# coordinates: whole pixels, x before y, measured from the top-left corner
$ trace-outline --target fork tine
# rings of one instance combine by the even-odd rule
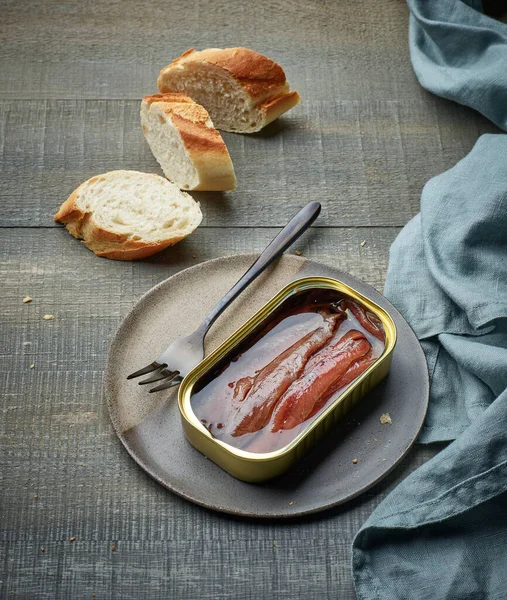
[[[166,365],[160,364],[155,361],[149,365],[133,373],[128,376],[127,377],[128,380],[147,374],[152,372]]]
[[[139,382],[139,385],[144,385],[160,381],[168,377],[172,378],[178,374],[177,370],[173,372],[167,370],[164,366],[161,371],[159,371],[150,377],[146,379]]]
[[[182,377],[175,375],[173,375],[170,379],[159,385],[149,390],[150,394],[151,393],[164,390],[180,384],[183,379]]]

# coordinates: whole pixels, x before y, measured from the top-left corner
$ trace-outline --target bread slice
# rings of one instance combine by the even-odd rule
[[[202,214],[198,204],[187,194],[181,191],[173,184],[161,176],[133,171],[117,170],[93,177],[79,186],[62,205],[55,216],[55,220],[65,224],[69,232],[75,237],[84,241],[85,245],[99,256],[117,260],[135,260],[147,257],[175,244],[187,236],[198,226],[202,219]]]
[[[236,186],[236,179],[232,162],[225,144],[219,132],[215,129],[207,111],[185,94],[157,94],[144,97],[141,106],[141,118],[142,130],[151,149],[167,178],[175,183],[182,189],[216,191],[234,190]]]
[[[249,49],[239,47],[223,49],[210,48],[202,51],[188,50],[160,72],[158,79],[158,87],[161,93],[178,92],[187,94],[196,102],[204,106],[212,118],[215,127],[222,130],[241,133],[251,133],[259,131],[269,123],[299,103],[300,98],[297,92],[290,92],[284,71],[278,64],[265,56]]]

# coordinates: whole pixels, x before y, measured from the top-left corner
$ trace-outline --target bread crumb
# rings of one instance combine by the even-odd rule
[[[366,240],[363,240],[360,244],[361,247],[364,247],[366,244],[367,243]]]
[[[25,296],[23,299],[23,303],[28,303],[32,302],[32,298],[29,296]]]
[[[34,369],[35,365],[34,364],[30,364],[29,368],[32,369]]]
[[[291,506],[297,503],[296,501],[291,501],[290,503],[289,501],[289,506]]]
[[[69,538],[69,541],[72,542],[76,541],[76,537],[74,536],[73,536]]]
[[[376,442],[378,441],[377,438],[374,437],[373,439],[375,443]]]
[[[45,548],[44,547],[40,547],[40,551],[43,552],[45,551]]]
[[[352,462],[353,464],[357,464],[358,463],[358,459],[357,458],[354,458],[353,460],[352,458]]]
[[[114,552],[116,549],[115,545],[111,545],[110,550]]]
[[[392,424],[392,420],[390,415],[389,413],[385,413],[380,416],[380,423],[383,424]]]
[[[48,314],[43,316],[43,320],[49,321],[50,320],[54,320],[54,316]]]
[[[302,256],[302,251],[300,250],[296,250],[295,253],[296,255],[301,256]]]

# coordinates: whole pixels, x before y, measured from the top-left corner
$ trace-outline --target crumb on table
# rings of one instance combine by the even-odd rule
[[[25,296],[23,299],[23,303],[28,303],[32,302],[32,298],[29,296]]]
[[[354,458],[353,460],[352,458],[352,462],[353,464],[357,464],[358,463],[358,459],[357,458]]]
[[[43,320],[49,321],[50,320],[54,320],[54,315],[47,314],[43,316]]]
[[[392,420],[390,415],[389,413],[385,413],[380,416],[380,423],[383,424],[392,424]]]

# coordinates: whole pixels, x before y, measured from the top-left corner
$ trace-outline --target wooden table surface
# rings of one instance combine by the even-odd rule
[[[260,250],[305,202],[318,199],[324,207],[315,229],[296,246],[304,255],[345,269],[382,290],[390,245],[402,226],[417,213],[422,184],[466,155],[479,135],[496,129],[475,112],[430,95],[419,86],[411,69],[407,44],[408,11],[403,1],[288,0],[282,4],[261,0],[248,4],[225,0],[166,1],[1,0],[0,31],[1,264],[4,305],[0,325],[2,399],[0,427],[0,598],[44,599],[117,598],[234,599],[355,598],[350,566],[352,538],[370,513],[394,486],[435,453],[435,449],[415,447],[396,472],[363,496],[341,508],[307,520],[287,523],[246,521],[203,510],[165,491],[138,468],[117,440],[108,417],[101,383],[107,347],[123,316],[143,293],[168,276],[204,260],[235,253]],[[138,114],[141,95],[155,92],[158,71],[187,48],[224,47],[236,45],[251,47],[279,61],[302,98],[301,105],[257,136],[225,135],[238,177],[238,190],[229,194],[196,193],[204,214],[202,226],[182,244],[142,262],[124,263],[98,258],[53,222],[53,214],[72,190],[91,175],[119,168],[161,173],[141,133]]]

